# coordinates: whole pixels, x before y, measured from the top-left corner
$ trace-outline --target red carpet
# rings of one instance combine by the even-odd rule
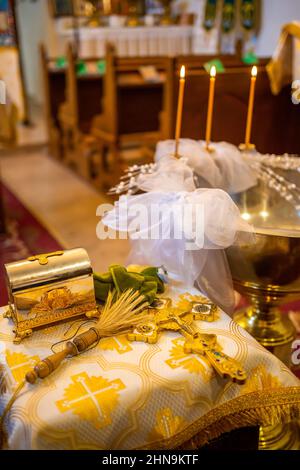
[[[0,183],[4,201],[4,207],[7,219],[7,235],[0,237],[0,306],[7,305],[7,292],[5,284],[4,269],[4,263],[20,260],[32,255],[50,252],[58,250],[62,248],[60,244],[55,239],[47,230],[30,212],[7,187]]]

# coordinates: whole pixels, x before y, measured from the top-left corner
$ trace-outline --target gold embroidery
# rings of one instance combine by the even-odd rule
[[[39,356],[30,356],[23,353],[15,352],[11,352],[8,350],[6,350],[6,361],[9,367],[11,373],[15,381],[18,383],[22,382],[26,373],[34,367],[40,359]]]
[[[64,398],[56,402],[57,407],[61,413],[71,411],[81,419],[86,420],[92,423],[97,430],[111,424],[111,415],[118,403],[119,396],[118,392],[126,388],[122,381],[118,379],[110,381],[102,377],[89,376],[84,372],[71,377],[72,383],[64,390]]]
[[[170,352],[170,358],[165,361],[172,369],[176,369],[182,367],[186,370],[191,373],[201,374],[204,381],[208,382],[214,375],[214,373],[205,357],[201,357],[197,354],[186,354],[184,351],[185,338],[178,338],[172,341],[174,345]]]
[[[279,382],[298,383],[296,378],[277,361],[265,356],[265,351],[244,334],[221,313],[221,320],[217,330],[211,329],[216,335],[222,335],[222,345],[225,350],[244,361],[253,386],[255,379],[260,381],[260,391],[248,393],[248,389],[220,380],[205,385],[200,371],[190,374],[183,365],[188,360],[200,362],[211,378],[213,373],[204,358],[194,354],[190,356],[183,354],[183,337],[178,345],[178,354],[172,355],[175,350],[177,335],[168,335],[156,346],[144,347],[143,352],[132,343],[132,354],[101,354],[101,341],[92,354],[78,356],[74,364],[69,361],[64,373],[35,388],[29,387],[24,390],[25,399],[16,403],[20,425],[28,434],[27,447],[46,448],[93,449],[134,448],[167,449],[180,447],[184,449],[197,448],[224,433],[245,426],[269,425],[279,421],[288,421],[300,415],[300,387],[276,387],[276,375]],[[9,326],[3,319],[2,324],[2,358],[5,370],[5,378],[12,375],[5,359],[6,349],[10,343]],[[40,356],[53,338],[39,338],[29,341]],[[110,433],[121,404],[126,414],[116,433]],[[14,433],[10,436],[10,442],[15,448],[25,446],[19,439],[19,433]],[[258,369],[256,379],[252,377],[257,364],[265,364],[266,371]],[[50,402],[55,407],[53,418],[49,421],[48,407]],[[81,377],[89,389],[88,394],[83,388],[81,383],[76,383],[76,377]],[[178,360],[165,374],[169,366],[164,361]],[[181,410],[185,404],[191,412],[184,414]],[[64,328],[55,330],[58,340]],[[5,417],[8,425],[14,413]],[[90,372],[95,366],[99,372]],[[15,365],[15,357],[9,361]],[[128,390],[122,391],[128,382]],[[79,375],[78,366],[83,371]],[[113,378],[120,377],[120,381]]]
[[[278,388],[283,385],[277,377],[268,372],[265,366],[262,364],[252,369],[248,377],[246,384],[242,386],[241,390],[241,394],[245,394],[259,390],[275,388]]]
[[[174,416],[173,411],[169,408],[165,408],[159,410],[156,414],[156,424],[154,428],[149,435],[149,440],[152,441],[158,439],[165,439],[169,438],[174,435],[185,427],[187,423],[182,417],[178,416]]]
[[[132,347],[130,343],[127,339],[126,335],[125,335],[120,336],[107,338],[103,338],[99,344],[99,348],[101,349],[108,350],[116,350],[119,354],[123,354],[132,351]]]

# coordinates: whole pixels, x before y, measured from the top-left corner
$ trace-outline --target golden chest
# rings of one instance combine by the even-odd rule
[[[5,265],[6,276],[9,299],[9,308],[6,316],[11,317],[15,324],[15,342],[19,342],[24,338],[28,336],[36,329],[50,326],[57,322],[74,319],[79,316],[85,315],[89,317],[97,315],[97,309],[94,290],[93,275],[91,264],[86,251],[81,248],[61,251],[31,257],[25,260],[11,263]]]

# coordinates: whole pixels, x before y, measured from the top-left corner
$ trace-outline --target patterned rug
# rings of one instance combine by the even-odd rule
[[[4,207],[7,218],[7,235],[0,237],[0,306],[7,305],[7,292],[5,283],[4,264],[10,262],[20,260],[32,255],[60,250],[62,247],[48,231],[30,212],[7,187],[0,183],[4,202]]]

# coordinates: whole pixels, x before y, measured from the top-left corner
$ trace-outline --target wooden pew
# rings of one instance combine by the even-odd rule
[[[100,183],[104,181],[104,175],[110,181],[116,180],[122,171],[121,148],[127,144],[153,144],[169,135],[168,123],[161,119],[162,111],[166,109],[170,101],[169,90],[165,84],[169,82],[167,78],[172,72],[172,60],[165,57],[152,57],[120,58],[116,57],[113,46],[108,45],[106,56],[106,72],[104,82],[103,114],[93,122],[92,134],[97,140],[100,151],[103,158],[103,166],[99,171]],[[149,65],[154,66],[160,75],[160,82],[146,82],[140,73],[140,67]],[[107,155],[112,156],[112,163],[109,167]]]
[[[59,113],[59,119],[62,132],[63,154],[64,152],[64,162],[76,170],[85,178],[91,179],[91,161],[93,150],[92,145],[93,141],[90,136],[90,130],[92,121],[102,110],[102,85],[103,81],[101,72],[91,73],[77,74],[76,69],[77,62],[75,56],[72,46],[69,45],[67,51],[66,88],[66,101],[60,106]],[[91,62],[96,62],[96,58],[84,59],[84,63]]]
[[[55,158],[62,159],[61,130],[58,116],[59,108],[65,100],[65,71],[54,67],[55,59],[49,58],[46,52],[45,46],[41,43],[40,48],[40,54],[42,70],[42,75],[44,90],[44,102],[45,116],[48,134],[48,142],[50,155],[54,156]]]
[[[283,154],[284,152],[300,154],[300,143],[296,136],[300,125],[300,109],[292,103],[290,90],[288,86],[277,96],[272,95],[270,88],[269,79],[265,67],[269,59],[261,59],[258,65],[258,74],[257,78],[251,142],[255,143],[258,152]],[[249,91],[251,66],[246,65],[234,56],[220,57],[225,67],[225,72],[217,75],[216,83],[212,135],[212,141],[227,141],[237,145],[244,141]],[[178,78],[181,65],[185,63],[187,72],[182,127],[182,137],[197,139],[204,139],[205,135],[209,81],[209,76],[202,66],[209,58],[205,56],[179,57],[174,61],[173,80],[171,84],[173,95],[170,106],[172,110],[169,114],[172,118],[171,132],[170,137],[174,136],[174,132],[178,87]]]

